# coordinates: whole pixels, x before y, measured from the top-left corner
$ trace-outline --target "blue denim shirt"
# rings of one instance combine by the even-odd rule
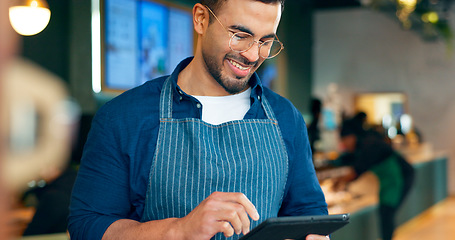
[[[159,100],[161,88],[167,75],[148,82],[136,88],[129,90],[110,101],[100,108],[95,117],[85,146],[77,179],[72,194],[68,229],[71,235],[71,239],[101,239],[105,231],[115,220],[126,218],[140,221],[144,208],[144,202],[147,189],[150,169],[155,150],[159,127]],[[266,97],[273,109],[283,136],[289,158],[289,173],[283,201],[278,216],[305,215],[327,215],[327,205],[315,173],[305,122],[301,114],[289,101],[261,85],[259,78],[255,73],[250,80],[251,92],[251,106],[244,119],[265,119],[266,115],[261,105],[261,98]],[[184,93],[177,85],[178,74],[191,62],[192,58],[188,58],[181,62],[171,75],[174,94],[173,118],[201,118],[202,112],[200,104],[195,98]]]

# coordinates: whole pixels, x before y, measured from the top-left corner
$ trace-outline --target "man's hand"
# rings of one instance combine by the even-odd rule
[[[318,235],[311,234],[307,236],[306,239],[307,240],[330,240],[330,238],[331,237],[327,236]]]
[[[186,216],[180,219],[176,220],[177,235],[180,235],[179,239],[209,240],[211,238],[217,233],[221,232],[227,237],[231,237],[234,233],[239,234],[241,233],[246,234],[250,229],[250,222],[248,216],[256,221],[259,219],[259,215],[255,207],[245,195],[241,193],[236,193],[214,192],[202,202]]]

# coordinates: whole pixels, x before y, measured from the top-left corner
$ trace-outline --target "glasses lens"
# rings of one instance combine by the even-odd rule
[[[276,40],[269,40],[264,42],[263,42],[260,48],[260,56],[264,58],[270,58],[274,57],[278,55],[282,49],[282,43]]]
[[[243,52],[248,50],[254,42],[253,40],[253,36],[247,33],[241,32],[237,32],[231,37],[230,44],[230,48],[234,51],[239,52]]]
[[[254,39],[252,35],[244,32],[236,32],[231,38],[229,43],[232,50],[240,53],[249,50],[254,43]],[[278,55],[282,49],[282,43],[276,40],[269,40],[261,43],[259,49],[259,55],[264,58],[272,58]]]

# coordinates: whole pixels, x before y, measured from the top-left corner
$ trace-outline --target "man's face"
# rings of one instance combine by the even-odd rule
[[[250,0],[229,0],[223,4],[221,8],[215,13],[220,21],[232,34],[228,34],[224,28],[214,18],[203,37],[202,44],[202,55],[206,65],[207,70],[210,74],[228,93],[233,94],[238,93],[247,88],[249,79],[265,59],[258,55],[258,44],[256,43],[246,52],[239,53],[232,51],[229,47],[230,36],[237,32],[247,32],[254,36],[254,40],[259,41],[269,40],[274,38],[281,16],[281,6],[279,3],[273,4],[266,4],[258,1]]]

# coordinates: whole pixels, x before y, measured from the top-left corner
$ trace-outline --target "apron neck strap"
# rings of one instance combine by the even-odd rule
[[[172,82],[170,75],[165,81],[160,95],[160,119],[168,119],[172,118],[172,103],[173,99]]]

